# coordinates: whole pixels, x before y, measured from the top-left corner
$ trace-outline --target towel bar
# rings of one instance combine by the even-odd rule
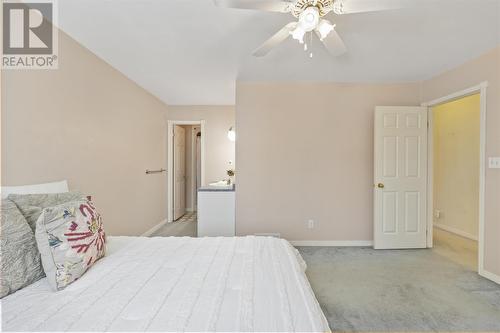
[[[164,169],[159,169],[161,170],[146,170],[145,174],[146,173],[147,174],[152,174],[165,172],[168,170]]]

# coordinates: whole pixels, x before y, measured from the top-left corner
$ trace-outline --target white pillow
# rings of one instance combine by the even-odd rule
[[[63,180],[63,181],[48,183],[32,185],[16,186],[1,186],[1,198],[4,199],[10,194],[39,194],[62,193],[69,191],[67,180]]]

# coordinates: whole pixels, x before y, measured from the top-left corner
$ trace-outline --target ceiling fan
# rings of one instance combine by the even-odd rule
[[[304,45],[306,52],[308,47],[304,40],[306,33],[311,33],[311,41],[313,32],[314,32],[332,56],[340,56],[348,51],[342,39],[335,30],[336,25],[323,17],[331,13],[338,15],[377,11],[397,9],[402,7],[400,1],[396,0],[214,0],[216,5],[220,7],[259,10],[293,14],[292,15],[299,20],[292,22],[286,25],[258,48],[252,55],[259,57],[265,56],[273,48],[290,36]]]

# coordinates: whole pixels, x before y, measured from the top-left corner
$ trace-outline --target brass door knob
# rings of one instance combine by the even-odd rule
[[[386,186],[382,183],[379,183],[378,182],[377,187],[382,189]]]

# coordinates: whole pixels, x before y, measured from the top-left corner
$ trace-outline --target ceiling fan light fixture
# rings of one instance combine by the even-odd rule
[[[304,38],[306,33],[311,33],[311,39],[308,45],[304,45],[304,51],[312,49],[312,31],[314,31],[321,41],[324,46],[331,56],[337,57],[347,52],[347,48],[341,37],[335,30],[335,25],[327,20],[321,20],[327,15],[332,12],[338,15],[373,12],[401,9],[407,6],[403,3],[412,2],[408,0],[214,0],[219,7],[225,7],[247,9],[254,9],[274,12],[289,13],[298,20],[289,23],[282,28],[262,44],[253,54],[255,57],[262,57],[269,53],[272,48],[281,43],[291,36],[302,44],[304,44]]]
[[[320,40],[324,40],[328,35],[328,34],[334,30],[336,26],[335,24],[331,24],[329,21],[325,20],[321,20],[318,25],[317,30],[319,32],[320,36]]]

